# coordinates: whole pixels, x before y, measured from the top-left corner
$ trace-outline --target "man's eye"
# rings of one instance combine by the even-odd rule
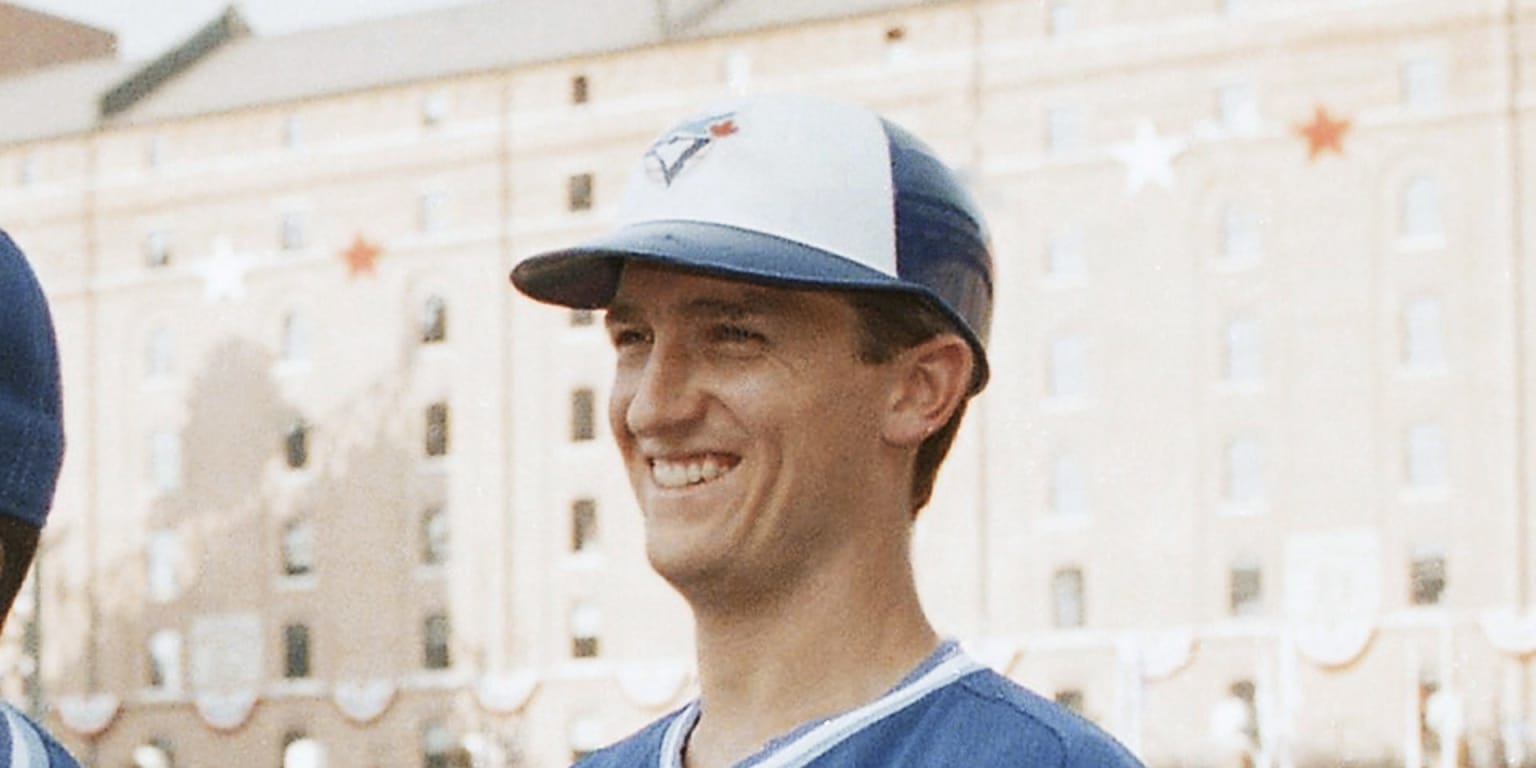
[[[731,343],[741,343],[766,341],[766,337],[759,333],[739,326],[722,325],[713,327],[711,334],[712,341]]]
[[[636,329],[617,329],[611,333],[612,344],[616,347],[623,347],[646,343],[649,339],[649,334],[644,331]]]

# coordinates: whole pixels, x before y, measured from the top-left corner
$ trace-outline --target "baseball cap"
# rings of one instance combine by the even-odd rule
[[[891,121],[862,107],[799,94],[747,97],[703,111],[665,131],[650,145],[630,174],[616,229],[579,245],[532,256],[516,265],[510,277],[518,289],[536,300],[576,308],[605,308],[615,295],[624,262],[633,260],[670,266],[708,275],[797,288],[886,291],[917,295],[945,313],[974,350],[977,368],[972,391],[984,387],[988,370],[985,346],[991,319],[993,292],[991,246],[982,214],[960,180],[925,143]]]
[[[41,529],[45,523],[60,471],[64,442],[58,356],[53,325],[43,292],[18,245],[0,229],[0,514],[10,515]]]

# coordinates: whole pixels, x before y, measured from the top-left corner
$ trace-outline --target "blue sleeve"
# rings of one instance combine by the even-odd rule
[[[0,761],[10,768],[80,768],[78,762],[50,735],[35,723],[8,705],[0,703]]]

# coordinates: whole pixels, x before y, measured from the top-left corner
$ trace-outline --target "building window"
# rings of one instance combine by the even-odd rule
[[[1417,176],[1410,179],[1403,188],[1402,204],[1400,224],[1402,237],[1406,239],[1437,240],[1443,237],[1443,227],[1439,184],[1434,179],[1424,176]]]
[[[308,334],[307,323],[301,314],[296,311],[290,311],[283,316],[281,327],[280,356],[282,361],[292,363],[306,360],[308,356]]]
[[[167,376],[172,372],[174,355],[174,338],[169,330],[163,327],[157,327],[150,332],[146,347],[146,373],[148,377],[155,378]]]
[[[1217,104],[1218,118],[1222,127],[1232,134],[1246,134],[1254,132],[1258,128],[1259,120],[1257,102],[1254,86],[1250,83],[1242,82],[1223,85],[1217,89]]]
[[[172,256],[169,233],[164,230],[155,230],[146,234],[143,244],[143,252],[145,265],[150,268],[158,268],[168,266]]]
[[[444,402],[437,402],[428,406],[425,416],[426,426],[424,444],[424,449],[427,456],[432,457],[447,455],[449,448],[450,426],[448,405]]]
[[[1403,360],[1405,367],[1413,371],[1424,372],[1442,371],[1445,367],[1444,342],[1441,305],[1438,299],[1425,297],[1413,300],[1404,310],[1403,333]]]
[[[1084,573],[1078,568],[1064,568],[1055,572],[1052,579],[1053,626],[1060,629],[1081,628],[1085,623]]]
[[[1049,360],[1049,395],[1053,398],[1070,398],[1084,396],[1087,392],[1086,373],[1086,344],[1080,336],[1072,335],[1055,339],[1050,343]]]
[[[592,309],[577,308],[570,310],[569,319],[569,324],[573,327],[585,327],[592,326],[595,322],[595,313]]]
[[[150,600],[163,604],[176,598],[180,591],[179,576],[182,560],[181,538],[172,530],[157,530],[150,533],[147,544],[147,583]]]
[[[1224,334],[1224,379],[1230,383],[1258,382],[1263,376],[1262,348],[1258,324],[1251,319],[1239,318],[1228,321]]]
[[[1056,458],[1052,465],[1051,484],[1051,511],[1054,516],[1062,518],[1083,518],[1088,516],[1089,510],[1087,484],[1087,476],[1080,463],[1073,456],[1063,455]]]
[[[1401,78],[1402,100],[1413,111],[1422,113],[1440,111],[1444,100],[1445,86],[1445,67],[1439,59],[1423,57],[1409,60],[1402,65]]]
[[[579,388],[571,392],[571,441],[576,442],[589,441],[595,439],[595,393],[589,388]]]
[[[175,768],[176,764],[174,743],[167,737],[161,736],[153,736],[145,743],[139,745],[134,748],[132,754],[134,768]]]
[[[741,49],[735,49],[727,53],[724,62],[724,80],[728,90],[736,94],[744,93],[751,83],[753,59],[748,51]]]
[[[288,624],[283,627],[284,661],[284,678],[289,679],[307,679],[311,673],[311,643],[309,627],[304,624]]]
[[[1239,205],[1233,204],[1225,207],[1222,214],[1221,229],[1221,250],[1222,258],[1231,265],[1250,265],[1258,262],[1262,257],[1262,247],[1260,235],[1260,222],[1258,216],[1251,211]]]
[[[452,755],[454,748],[454,739],[452,734],[446,726],[440,722],[434,721],[428,723],[423,727],[421,739],[422,762],[423,768],[450,768]]]
[[[602,619],[601,611],[595,606],[585,603],[580,603],[573,608],[570,618],[570,628],[572,643],[572,657],[580,659],[594,658],[599,655],[599,639],[601,631]]]
[[[595,544],[597,533],[597,524],[596,501],[590,498],[582,498],[571,502],[571,551],[577,553],[590,551],[595,548]]]
[[[424,192],[418,197],[417,206],[418,230],[424,233],[436,232],[442,230],[446,223],[446,216],[447,194],[441,191]]]
[[[1449,482],[1448,459],[1443,430],[1438,423],[1424,422],[1410,426],[1408,431],[1407,460],[1408,483],[1412,488],[1423,489],[1444,488]]]
[[[433,92],[423,96],[420,113],[422,125],[429,127],[439,125],[447,116],[449,107],[447,95],[442,92]]]
[[[1262,572],[1259,564],[1248,562],[1240,562],[1229,567],[1229,611],[1232,616],[1241,617],[1257,616],[1262,613]]]
[[[1431,713],[1436,695],[1441,689],[1437,671],[1432,668],[1426,669],[1421,668],[1418,675],[1417,696],[1419,714],[1417,726],[1421,755],[1429,756],[1438,754],[1441,750],[1441,734],[1438,729],[1443,729],[1445,725],[1443,720],[1438,720]],[[1432,760],[1424,760],[1428,764],[1433,764]]]
[[[886,48],[886,62],[890,65],[899,65],[908,62],[911,57],[910,45],[907,39],[907,29],[901,25],[887,28],[884,36]]]
[[[1256,703],[1256,687],[1252,681],[1244,679],[1233,682],[1228,688],[1228,694],[1219,705],[1218,714],[1213,716],[1212,728],[1219,738],[1241,746],[1246,750],[1257,751],[1262,747],[1259,741],[1259,718]]]
[[[421,542],[421,560],[423,565],[433,566],[446,563],[449,557],[450,521],[445,509],[440,506],[431,506],[423,511],[420,522]]]
[[[1226,497],[1229,502],[1236,505],[1249,506],[1261,503],[1265,495],[1264,478],[1264,459],[1262,447],[1258,441],[1249,437],[1237,437],[1227,442],[1226,461]]]
[[[25,187],[30,186],[39,180],[40,175],[39,162],[36,157],[28,155],[20,159],[17,168],[17,183],[21,186]]]
[[[161,629],[151,635],[148,645],[148,679],[149,687],[166,692],[178,692],[181,688],[182,682],[181,659],[181,637],[178,631],[171,629]]]
[[[310,426],[301,419],[290,425],[284,439],[285,465],[290,469],[301,469],[307,466],[309,458],[309,444]]]
[[[327,765],[326,751],[323,744],[316,739],[308,736],[301,730],[292,730],[283,735],[282,768],[322,768]]]
[[[1414,554],[1410,566],[1410,599],[1413,606],[1440,605],[1446,586],[1446,566],[1444,554],[1437,550],[1420,550]]]
[[[281,539],[281,552],[284,576],[292,577],[305,576],[313,572],[315,549],[315,534],[313,524],[308,515],[302,515],[287,521],[283,527]]]
[[[285,147],[291,149],[299,148],[303,143],[304,134],[302,118],[291,114],[284,119],[282,127],[282,140]]]
[[[574,174],[568,178],[568,211],[581,211],[590,210],[593,206],[593,174],[589,173]]]
[[[144,158],[146,166],[150,168],[159,168],[162,164],[164,160],[164,138],[158,135],[153,135],[146,139],[144,147]]]
[[[572,104],[586,104],[589,100],[590,96],[589,89],[589,81],[586,75],[576,75],[571,78],[570,85],[570,100]]]
[[[285,251],[297,251],[306,247],[307,241],[308,213],[304,211],[289,211],[282,214],[280,218],[280,236],[279,241],[281,249]]]
[[[441,296],[433,295],[427,298],[422,307],[420,323],[420,339],[423,344],[442,343],[446,338],[446,302]]]
[[[1075,30],[1076,23],[1074,9],[1070,2],[1055,2],[1050,5],[1047,17],[1047,35],[1053,37],[1060,37],[1069,34]]]
[[[180,488],[182,477],[181,443],[178,434],[167,430],[154,432],[150,439],[150,476],[155,490],[162,492],[171,492]]]
[[[1053,233],[1048,237],[1046,249],[1048,274],[1055,279],[1068,279],[1080,277],[1086,274],[1086,263],[1083,256],[1081,230],[1075,227],[1071,227]]]
[[[1069,107],[1055,107],[1046,110],[1046,129],[1045,142],[1047,151],[1052,154],[1061,154],[1077,150],[1080,146],[1081,118],[1080,113],[1077,109]]]
[[[1084,712],[1084,693],[1078,689],[1060,689],[1053,694],[1053,700],[1060,706],[1081,716]]]
[[[450,644],[450,630],[449,617],[443,613],[435,613],[426,617],[423,623],[423,667],[430,670],[440,670],[447,669],[451,666]]]

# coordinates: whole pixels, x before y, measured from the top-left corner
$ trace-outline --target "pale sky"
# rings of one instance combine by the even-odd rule
[[[7,0],[13,4],[79,21],[117,33],[120,56],[127,59],[145,59],[161,53],[215,17],[232,3],[258,35],[274,35],[306,28],[332,26],[362,19],[401,14],[436,7],[469,4],[486,0],[67,0],[66,0]]]

